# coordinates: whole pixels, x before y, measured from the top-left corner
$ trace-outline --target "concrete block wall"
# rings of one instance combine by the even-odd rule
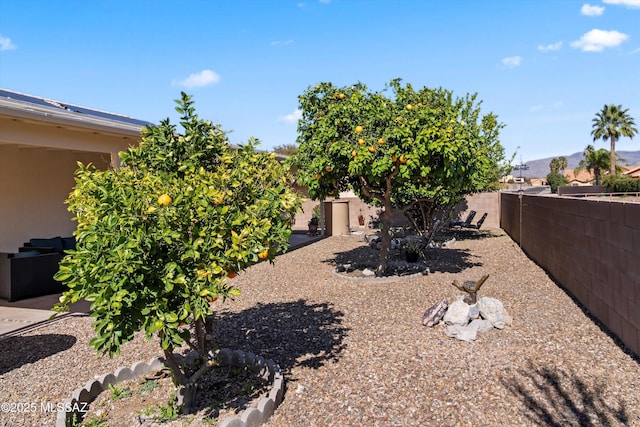
[[[520,243],[527,255],[541,266],[596,317],[624,342],[627,347],[636,354],[640,356],[640,204],[618,201],[523,195],[521,200],[517,194],[501,193],[501,226],[516,242]]]
[[[484,213],[488,214],[481,228],[500,228],[500,192],[486,192],[469,195],[454,210],[454,219],[457,218],[463,220],[467,218],[469,211],[473,210],[477,211],[473,221],[474,224],[481,218]]]

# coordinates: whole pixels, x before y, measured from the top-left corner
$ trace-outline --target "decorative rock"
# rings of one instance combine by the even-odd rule
[[[373,270],[366,268],[362,271],[362,275],[366,277],[370,277],[375,276],[375,272]]]
[[[468,325],[472,328],[476,329],[478,333],[485,333],[490,331],[493,330],[493,326],[490,321],[483,319],[475,319]]]
[[[422,318],[422,324],[428,327],[432,327],[437,324],[442,320],[444,316],[447,311],[448,305],[448,300],[444,299],[433,306],[426,310]]]
[[[478,302],[478,307],[480,311],[480,315],[485,319],[491,322],[493,326],[499,329],[503,329],[506,325],[505,310],[502,302],[496,299],[487,297],[482,297]]]
[[[477,335],[477,329],[468,325],[464,326],[458,325],[450,325],[445,328],[445,334],[449,337],[468,342],[476,339]]]
[[[472,341],[476,339],[478,333],[485,333],[493,329],[493,325],[488,320],[480,319],[476,319],[464,326],[458,325],[451,325],[445,328],[445,334],[450,337],[465,341]]]
[[[444,323],[448,325],[458,325],[463,326],[468,324],[469,318],[469,305],[462,301],[458,300],[452,303],[448,308],[447,312],[444,316]]]
[[[480,315],[479,309],[477,306],[477,304],[474,304],[470,306],[469,311],[469,318],[473,320],[476,319],[478,319]]]

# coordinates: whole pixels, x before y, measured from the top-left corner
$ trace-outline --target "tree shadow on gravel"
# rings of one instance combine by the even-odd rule
[[[10,337],[6,339],[0,340],[0,375],[21,367],[23,365],[35,362],[71,348],[77,341],[76,337],[70,335],[56,334],[47,334],[43,335],[21,336]]]
[[[424,252],[425,257],[424,262],[431,272],[439,272],[458,273],[468,268],[482,265],[480,261],[475,261],[478,257],[465,250],[450,248],[435,248],[427,247]],[[347,251],[335,253],[333,258],[327,259],[322,262],[335,266],[348,264],[353,266],[358,269],[365,268],[375,269],[377,267],[379,251],[370,247],[363,243],[363,246]],[[403,260],[402,252],[398,249],[390,250],[390,261],[399,261]]]
[[[571,426],[589,427],[596,426],[629,425],[630,418],[626,408],[626,402],[618,402],[617,407],[610,406],[603,398],[606,391],[606,384],[600,383],[591,388],[573,372],[565,372],[562,368],[536,367],[530,361],[527,369],[518,370],[518,375],[511,378],[500,377],[501,383],[514,395],[522,400],[529,411],[526,415],[535,425],[542,425],[558,427]]]
[[[310,304],[301,299],[295,302],[260,304],[237,313],[233,312],[222,312],[217,314],[216,327],[216,337],[218,344],[222,347],[252,352],[268,359],[272,359],[286,372],[297,366],[301,366],[317,369],[327,362],[336,360],[345,347],[344,340],[350,330],[342,325],[344,313],[335,310],[331,304],[323,303]]]

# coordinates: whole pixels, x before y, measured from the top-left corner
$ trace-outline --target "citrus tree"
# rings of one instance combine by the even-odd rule
[[[343,190],[353,189],[361,199],[381,206],[382,243],[377,270],[379,276],[385,272],[391,243],[390,220],[395,210],[409,211],[419,203],[438,203],[443,200],[452,201],[486,187],[495,180],[497,168],[504,156],[504,151],[499,142],[499,131],[502,126],[493,114],[481,115],[476,94],[457,99],[449,90],[424,88],[416,91],[410,84],[402,86],[400,79],[391,81],[383,92],[371,92],[361,83],[344,87],[337,87],[330,83],[322,83],[308,88],[299,98],[302,117],[298,126],[299,151],[291,160],[298,165],[300,182],[308,187],[310,196],[314,199],[336,196]]]
[[[77,248],[65,256],[55,277],[69,287],[55,307],[57,311],[67,310],[68,304],[83,298],[90,301],[96,336],[90,343],[98,351],[111,355],[119,353],[122,344],[132,339],[135,332],[142,330],[148,338],[157,335],[176,384],[191,385],[200,374],[186,371],[175,359],[174,350],[186,341],[199,352],[203,373],[209,361],[207,354],[213,345],[206,337],[211,335],[212,302],[240,294],[231,282],[237,273],[260,260],[273,261],[275,254],[287,248],[291,220],[300,207],[301,201],[287,186],[288,177],[274,155],[255,151],[256,140],[232,149],[221,126],[197,118],[190,96],[183,93],[176,109],[181,115],[182,135],[167,119],[158,126],[144,128],[140,145],[121,153],[122,168],[102,171],[90,165],[79,165],[76,175],[76,184],[67,201],[70,210],[75,215]]]

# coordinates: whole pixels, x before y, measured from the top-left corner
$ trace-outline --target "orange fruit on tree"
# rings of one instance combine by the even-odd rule
[[[332,167],[331,166],[328,166],[324,169],[328,172],[331,172],[332,171]]]
[[[235,278],[236,276],[236,272],[233,270],[229,270],[227,274],[227,277],[231,279]]]
[[[315,176],[316,179],[320,179],[322,176],[321,174],[317,173]]]
[[[407,163],[407,158],[403,155],[401,155],[399,159],[400,163],[405,164]]]
[[[392,155],[391,159],[394,164],[397,160],[397,156],[396,155]]]
[[[363,145],[365,144],[365,140],[361,138],[359,140],[358,138],[358,143],[359,145]]]
[[[172,198],[167,194],[163,194],[158,198],[157,203],[163,206],[167,206],[172,202]]]
[[[357,157],[357,151],[355,150],[354,149],[351,153],[352,157]]]
[[[378,141],[378,143],[382,145],[382,144],[386,143],[385,142],[384,138],[379,138]]]
[[[377,149],[375,147],[371,146],[369,146],[368,149],[369,152],[373,153],[377,151]]]
[[[413,105],[411,104],[407,104],[406,107],[407,110],[411,111],[413,109]]]
[[[355,127],[355,132],[358,133],[362,133],[364,129],[363,128],[363,127],[359,125]]]
[[[345,98],[346,95],[344,93],[340,93],[338,96],[341,100]]]
[[[266,259],[268,256],[268,249],[264,249],[263,251],[258,254],[258,258],[261,259]]]

